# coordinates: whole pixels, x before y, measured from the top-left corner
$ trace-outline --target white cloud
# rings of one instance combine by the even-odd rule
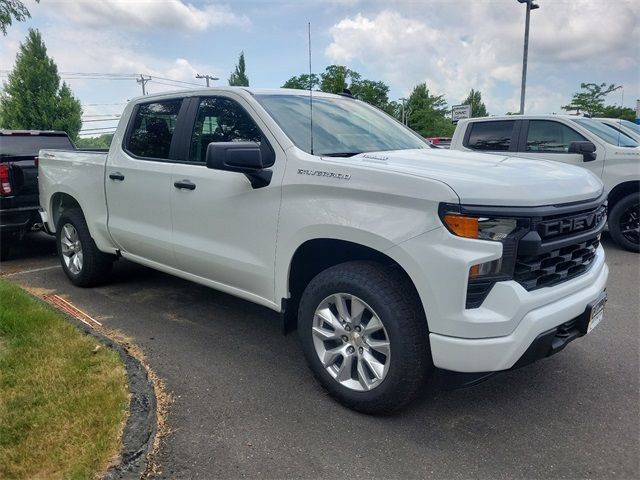
[[[224,26],[232,26],[247,28],[251,26],[251,21],[247,16],[237,14],[228,6],[209,3],[199,8],[190,3],[186,3],[181,0],[80,0],[66,1],[44,1],[43,6],[60,17],[82,25],[97,28],[101,28],[108,24],[111,29],[115,26],[136,29],[154,30],[161,29],[177,30],[186,32],[206,30],[211,27]]]
[[[429,88],[438,93],[444,93],[451,103],[461,101],[471,88],[480,89],[490,111],[496,113],[515,110],[519,104],[519,89],[521,73],[524,7],[513,0],[507,1],[432,2],[425,11],[425,4],[389,0],[382,11],[349,16],[335,23],[329,30],[331,41],[324,53],[330,62],[361,66],[374,73],[367,76],[383,79],[406,95],[415,84],[426,81]],[[541,8],[532,12],[529,58],[529,82],[538,79],[538,83],[528,84],[527,111],[557,111],[576,89],[581,81],[604,81],[621,83],[617,77],[636,78],[630,89],[639,90],[637,70],[640,59],[637,46],[640,42],[640,14],[633,0],[617,0],[604,3],[585,0],[539,0]]]

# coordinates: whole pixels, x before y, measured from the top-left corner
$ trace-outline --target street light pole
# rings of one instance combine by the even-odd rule
[[[531,10],[539,8],[539,5],[533,3],[533,0],[518,0],[519,3],[526,3],[526,12],[525,27],[524,40],[523,63],[522,72],[521,93],[519,114],[524,115],[525,101],[526,79],[527,70],[529,36],[530,14]]]
[[[402,103],[402,107],[401,118],[402,123],[406,125],[405,110],[405,101],[408,100],[404,97],[403,97],[399,99]]]

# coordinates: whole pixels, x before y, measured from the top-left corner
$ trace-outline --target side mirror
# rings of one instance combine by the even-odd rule
[[[597,156],[595,152],[596,152],[596,146],[592,143],[588,141],[579,141],[575,142],[571,142],[568,148],[568,153],[572,153],[579,154],[583,155],[583,161],[587,162],[596,160]]]
[[[206,155],[206,168],[242,173],[246,175],[254,189],[263,187],[269,185],[273,172],[270,170],[265,170],[260,146],[254,142],[216,142],[208,144]]]

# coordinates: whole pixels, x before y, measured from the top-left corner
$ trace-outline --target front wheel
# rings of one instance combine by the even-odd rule
[[[608,217],[609,230],[612,238],[618,245],[627,250],[635,252],[640,252],[640,193],[632,193],[623,198],[616,203],[611,210]]]
[[[58,252],[63,270],[72,283],[81,287],[90,287],[104,282],[112,267],[113,256],[104,253],[99,250],[90,234],[83,213],[78,209],[73,209],[62,212],[56,228],[56,241]]]
[[[432,366],[428,342],[428,328],[420,302],[411,284],[397,269],[370,262],[357,261],[340,264],[321,272],[307,286],[301,298],[298,320],[298,329],[305,356],[312,371],[323,387],[342,404],[365,413],[390,413],[401,408],[413,400],[420,392]]]

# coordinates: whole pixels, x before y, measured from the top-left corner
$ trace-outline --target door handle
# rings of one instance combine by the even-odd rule
[[[109,178],[113,180],[123,181],[125,178],[125,176],[119,172],[114,172],[110,174],[109,173]]]
[[[196,189],[196,185],[190,181],[185,179],[185,180],[174,182],[174,187],[181,189],[194,190]]]

